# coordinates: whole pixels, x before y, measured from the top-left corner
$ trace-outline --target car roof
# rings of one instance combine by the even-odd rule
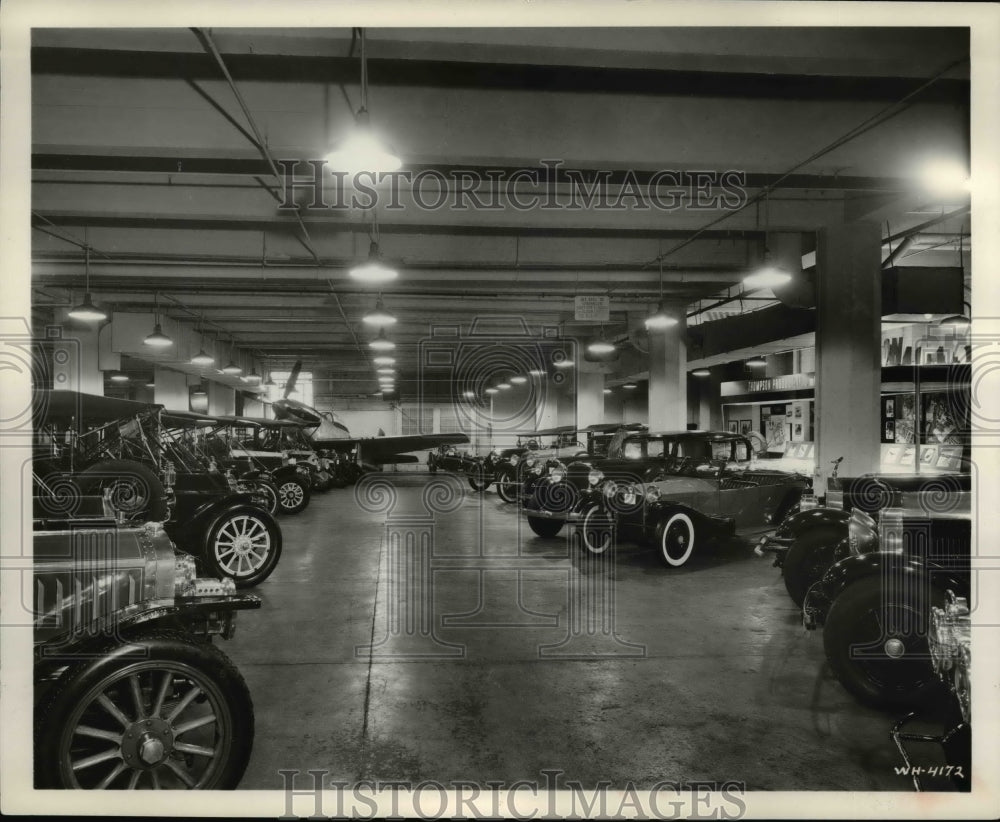
[[[644,435],[650,438],[671,437],[679,439],[697,439],[713,441],[718,441],[738,439],[746,439],[743,435],[737,433],[725,431],[691,430],[685,430],[681,431],[662,431],[652,432]]]

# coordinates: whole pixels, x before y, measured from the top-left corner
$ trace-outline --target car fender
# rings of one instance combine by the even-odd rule
[[[285,481],[289,479],[300,479],[300,476],[296,466],[290,465],[286,465],[275,469],[270,472],[272,479],[277,483]]]
[[[220,516],[229,511],[248,506],[262,512],[254,503],[251,495],[243,493],[233,493],[225,496],[209,500],[196,508],[187,515],[183,522],[171,521],[164,524],[165,529],[170,537],[181,549],[193,554],[199,553],[205,542],[208,532]]]
[[[706,529],[710,533],[718,533],[732,530],[733,524],[731,520],[709,516],[686,504],[674,500],[663,499],[647,504],[644,533],[645,537],[650,540],[655,539],[657,530],[660,524],[665,522],[676,513],[683,513],[687,515],[697,529]]]
[[[834,525],[842,527],[846,536],[850,513],[841,509],[825,507],[817,507],[786,516],[776,531],[776,536],[783,537],[798,538],[814,528]]]
[[[819,596],[816,600],[824,605],[822,611],[816,615],[818,623],[822,624],[834,600],[848,587],[861,579],[877,575],[885,579],[887,583],[900,586],[902,590],[911,591],[926,590],[930,586],[945,590],[950,589],[960,596],[968,595],[969,580],[959,573],[936,568],[930,569],[918,559],[893,552],[875,552],[857,555],[850,555],[832,565],[817,585]]]

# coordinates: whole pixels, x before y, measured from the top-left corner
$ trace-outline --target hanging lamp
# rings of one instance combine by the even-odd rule
[[[85,247],[85,291],[83,301],[78,305],[70,309],[68,316],[81,321],[101,321],[107,319],[107,313],[94,304],[90,290],[89,283],[89,272],[90,248],[87,244]]]

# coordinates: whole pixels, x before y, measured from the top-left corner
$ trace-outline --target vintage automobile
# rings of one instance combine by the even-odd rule
[[[749,444],[739,435],[716,435],[710,441],[716,453],[730,452],[725,458],[684,458],[669,461],[651,480],[644,482],[624,482],[601,477],[580,495],[576,510],[583,547],[592,554],[601,554],[610,548],[616,538],[624,538],[655,546],[661,559],[671,568],[687,564],[698,547],[711,540],[735,535],[746,536],[766,528],[794,506],[811,485],[808,478],[798,474],[759,468],[749,458]]]
[[[34,651],[34,722],[35,786],[41,788],[126,789],[236,789],[249,761],[254,735],[254,709],[244,678],[225,654],[212,644],[212,637],[232,638],[236,611],[261,607],[258,597],[237,593],[232,579],[198,578],[194,559],[177,552],[160,524],[120,525],[104,497],[80,497],[72,517],[51,514],[49,501],[36,506],[33,543]]]
[[[277,512],[285,514],[296,514],[304,510],[310,502],[312,483],[311,473],[305,462],[300,466],[296,457],[287,452],[266,450],[257,450],[254,420],[230,416],[213,417],[211,426],[202,430],[202,444],[207,454],[222,467],[233,472],[238,479],[258,477],[268,479],[275,490]]]
[[[822,628],[825,653],[832,671],[845,688],[859,701],[875,707],[920,706],[938,697],[942,686],[931,665],[926,635],[932,608],[942,606],[951,590],[954,596],[968,598],[970,592],[971,516],[968,512],[944,511],[929,513],[887,508],[879,512],[877,521],[856,507],[849,516],[848,535],[835,550],[845,558],[836,561],[807,593],[803,605],[803,622],[807,629]]]
[[[336,466],[336,458],[319,451],[309,437],[303,424],[288,420],[277,420],[257,419],[242,417],[241,422],[250,424],[246,430],[251,436],[243,442],[246,448],[262,453],[280,454],[289,461],[294,460],[294,464],[304,476],[308,476],[313,491],[324,492],[336,486],[341,488],[346,483],[334,474]]]
[[[275,476],[248,457],[232,453],[227,444],[218,434],[220,419],[192,412],[166,411],[160,417],[166,435],[175,441],[175,447],[188,455],[188,462],[198,462],[210,473],[221,473],[235,490],[259,497],[268,513],[273,515],[281,511],[278,489]]]
[[[684,431],[680,432],[639,432],[626,434],[616,452],[602,458],[588,458],[568,462],[564,468],[555,468],[535,483],[522,497],[522,508],[530,528],[541,537],[554,537],[565,523],[580,524],[586,512],[582,505],[592,506],[594,487],[608,488],[607,482],[614,482],[616,488],[640,487],[682,464],[689,465],[689,460],[698,464],[714,462],[716,466],[724,464],[733,469],[756,467],[751,444],[745,436],[725,432]],[[783,472],[768,472],[783,476],[794,476]]]
[[[948,691],[941,720],[945,730],[940,736],[907,732],[902,729],[919,715],[912,711],[893,725],[891,735],[918,791],[925,789],[922,776],[945,776],[960,791],[971,791],[971,731],[972,717],[971,694],[971,619],[968,601],[949,590],[943,606],[932,606],[928,639],[931,664]],[[944,754],[946,765],[925,768],[912,762],[904,742],[932,743],[940,746]]]
[[[431,473],[441,470],[465,474],[473,490],[484,491],[495,482],[499,496],[508,503],[516,500],[520,465],[527,456],[542,452],[546,455],[557,453],[560,448],[571,448],[582,449],[583,445],[576,439],[574,426],[563,427],[540,430],[523,438],[519,436],[515,445],[507,448],[493,448],[484,456],[475,455],[468,451],[461,452],[452,444],[444,444],[428,454],[428,468]],[[546,436],[555,436],[556,440],[547,447],[542,447],[541,438]]]
[[[196,557],[209,575],[232,577],[238,587],[249,587],[264,581],[276,567],[282,551],[282,531],[260,495],[240,492],[235,482],[199,463],[181,443],[166,434],[161,406],[65,391],[35,392],[36,445],[33,466],[36,490],[60,491],[70,500],[79,495],[106,495],[118,519],[123,522],[163,521],[167,533],[180,549]]]
[[[834,562],[846,556],[846,540],[852,511],[858,510],[873,516],[885,508],[900,508],[915,515],[930,513],[943,506],[949,510],[967,513],[971,512],[971,474],[873,474],[856,477],[835,477],[828,481],[827,504],[793,513],[779,524],[774,532],[763,536],[755,550],[758,555],[773,554],[775,566],[781,569],[786,590],[796,605],[801,605],[810,587],[817,582]]]
[[[510,487],[502,488],[502,483],[498,480],[498,495],[507,502],[513,502],[519,497],[530,497],[537,482],[554,470],[565,470],[566,462],[594,458],[603,458],[607,456],[608,446],[617,432],[638,432],[646,430],[646,426],[639,423],[605,423],[592,425],[582,430],[569,426],[554,430],[560,432],[556,441],[547,449],[541,449],[525,454],[516,467],[516,475],[513,481],[508,480]]]

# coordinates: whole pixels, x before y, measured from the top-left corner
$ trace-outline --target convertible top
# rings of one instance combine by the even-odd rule
[[[68,390],[39,390],[33,392],[33,417],[36,427],[57,422],[69,423],[73,419],[79,424],[105,423],[163,409],[161,405],[114,398]]]
[[[630,423],[626,424],[620,423],[602,423],[589,426],[583,430],[596,433],[605,433],[614,432],[621,429],[631,432],[639,432],[647,430],[647,425],[640,423]]]

